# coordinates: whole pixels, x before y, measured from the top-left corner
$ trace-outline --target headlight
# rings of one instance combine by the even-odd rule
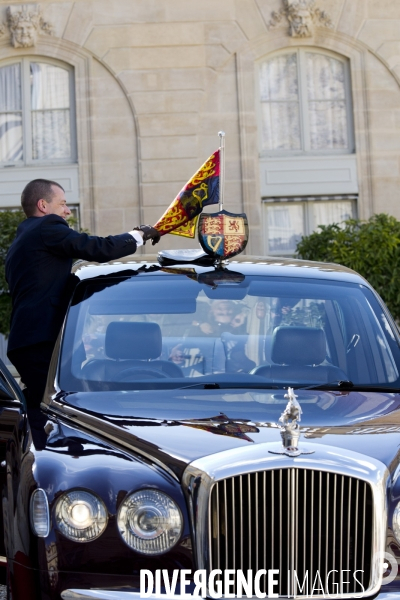
[[[107,510],[102,501],[92,493],[80,490],[75,490],[64,493],[58,500],[55,509],[55,518],[58,529],[68,538],[77,542],[89,542],[99,537],[103,532],[107,524]]]
[[[400,543],[400,501],[396,506],[395,510],[394,510],[392,523],[393,525],[393,531],[396,538],[399,543]]]
[[[182,517],[179,509],[173,500],[164,493],[153,490],[143,490],[131,494],[124,500],[119,509],[117,520],[119,530],[124,541],[133,549],[144,554],[161,554],[172,548],[179,540],[182,530]]]

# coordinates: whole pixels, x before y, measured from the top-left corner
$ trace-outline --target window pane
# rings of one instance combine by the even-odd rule
[[[22,122],[21,87],[21,64],[16,64],[0,68],[0,111],[4,114],[0,114],[0,161],[5,162],[21,160],[23,156]]]
[[[326,55],[311,53],[306,53],[307,73],[307,87],[309,100],[326,100],[330,99],[339,100],[344,100],[346,96],[345,91],[345,66],[343,62]]]
[[[297,54],[293,53],[275,57],[265,62],[261,65],[260,76],[261,100],[264,101],[283,100],[298,101],[298,85],[297,62]]]
[[[69,107],[70,103],[69,96],[69,73],[66,69],[43,63],[31,63],[30,67],[31,79],[32,136],[32,156],[34,160],[71,158],[71,151],[70,118]]]
[[[0,161],[4,162],[21,160],[23,157],[22,118],[22,113],[4,113],[0,115]]]
[[[340,223],[353,217],[353,202],[349,200],[344,201],[316,202],[313,205],[313,216],[315,229],[320,225],[328,225],[334,223]]]
[[[307,77],[307,89],[309,109],[310,137],[311,149],[345,149],[349,147],[346,104],[345,73],[345,66],[343,62],[325,55],[313,53],[306,53]]]
[[[6,112],[19,111],[22,109],[21,102],[21,64],[16,64],[0,68],[0,112]]]
[[[69,110],[56,110],[52,111],[38,111],[32,113],[32,158],[38,160],[43,159],[53,159],[70,158],[71,154],[70,123],[70,119]]]
[[[296,150],[301,148],[300,122],[299,115],[299,107],[297,103],[284,103],[272,102],[262,104],[262,150],[274,150],[283,149]]]
[[[262,150],[301,150],[300,121],[299,111],[298,88],[297,53],[275,57],[263,63],[260,70],[260,81],[262,105]]]
[[[271,254],[292,254],[295,252],[297,243],[304,233],[303,205],[299,204],[293,204],[284,206],[278,205],[267,206],[268,224],[268,252]]]
[[[309,102],[310,141],[311,149],[347,149],[349,145],[348,136],[346,106],[345,101],[326,101],[314,102]]]
[[[69,72],[65,69],[57,67],[53,65],[42,63],[31,63],[30,67],[31,79],[31,106],[32,110],[56,109],[64,109],[69,108],[70,104],[69,97]]]

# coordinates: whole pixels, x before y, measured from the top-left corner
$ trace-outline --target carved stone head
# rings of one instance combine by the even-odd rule
[[[25,5],[13,6],[9,6],[7,12],[8,23],[11,35],[11,42],[14,47],[18,48],[23,47],[23,48],[35,46],[36,44],[38,31],[41,26],[41,14],[40,7],[35,4],[23,4]]]
[[[315,6],[314,0],[285,0],[288,21],[289,21],[291,30],[290,31],[291,36],[296,37],[311,37],[313,33],[313,22]]]

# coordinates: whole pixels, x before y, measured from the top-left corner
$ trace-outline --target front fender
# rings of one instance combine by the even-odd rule
[[[179,482],[159,467],[136,456],[62,423],[56,423],[45,448],[39,451],[31,440],[22,458],[18,476],[4,498],[4,509],[7,514],[7,559],[34,571],[51,574],[54,586],[55,573],[80,574],[122,576],[126,585],[139,587],[139,572],[141,568],[152,569],[193,569],[190,529],[185,499]],[[180,508],[184,523],[182,536],[174,548],[162,555],[148,556],[136,552],[125,543],[119,533],[117,525],[117,514],[120,504],[129,493],[145,488],[158,489],[169,495]],[[58,529],[55,518],[55,506],[59,497],[66,491],[78,488],[93,492],[103,500],[108,512],[108,521],[106,529],[98,539],[85,543],[68,540]],[[50,511],[50,534],[45,538],[39,538],[32,533],[29,521],[29,504],[32,491],[41,487],[47,495]],[[12,490],[18,490],[16,496]]]

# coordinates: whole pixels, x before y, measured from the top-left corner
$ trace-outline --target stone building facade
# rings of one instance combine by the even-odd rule
[[[353,216],[367,218],[375,212],[386,212],[400,218],[400,3],[386,0],[43,0],[38,4],[12,4],[0,0],[0,208],[17,207],[22,186],[33,177],[48,177],[62,182],[84,228],[101,235],[125,231],[140,222],[154,224],[191,175],[218,146],[218,130],[226,131],[226,210],[248,213],[251,234],[248,251],[253,254],[292,254],[298,237],[319,225]],[[197,243],[168,235],[162,242],[163,247],[192,246]]]

